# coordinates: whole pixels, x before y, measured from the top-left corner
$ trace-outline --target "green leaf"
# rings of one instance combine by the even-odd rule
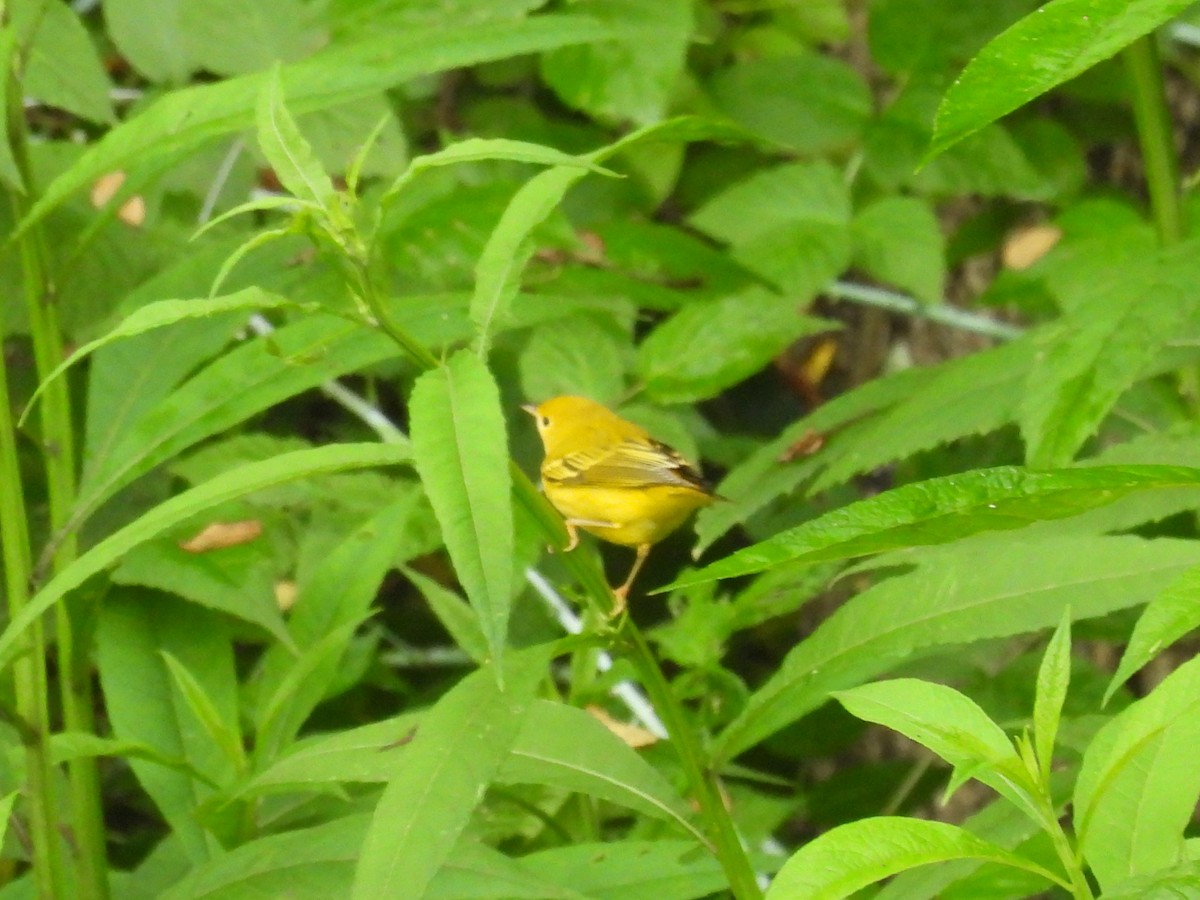
[[[918,866],[951,860],[976,859],[996,863],[1034,873],[1053,883],[1069,889],[1069,885],[1056,875],[1031,860],[985,841],[954,825],[899,817],[878,817],[842,825],[816,838],[791,857],[777,875],[766,895],[766,900],[838,900],[887,877]]]
[[[282,82],[294,116],[364,98],[422,75],[481,62],[610,37],[612,30],[589,18],[565,15],[545,15],[521,21],[487,22],[446,29],[441,26],[417,27],[398,33],[381,33],[348,46],[331,46],[300,62],[282,67]],[[136,162],[172,159],[219,136],[237,133],[254,125],[255,104],[269,78],[267,73],[255,73],[211,84],[193,86],[167,93],[137,115],[107,133],[53,181],[17,229],[20,234],[71,195],[107,172],[124,169]],[[105,8],[111,22],[116,7],[132,31],[159,28],[179,11],[156,1],[147,5],[141,0],[121,0]],[[163,59],[182,58],[182,49],[171,45],[173,31],[167,28]],[[178,81],[187,75],[186,69],[170,74]]]
[[[265,548],[242,545],[199,553],[191,553],[181,549],[175,541],[161,539],[148,541],[124,553],[111,579],[118,584],[135,584],[175,594],[190,601],[233,616],[264,630],[284,647],[295,649],[273,593],[273,562]]]
[[[1190,0],[1053,0],[1016,23],[984,48],[970,63],[947,92],[938,111],[934,136],[926,158],[932,157],[970,134],[1117,53],[1126,46],[1161,25],[1191,5]]]
[[[357,625],[367,616],[384,577],[394,564],[397,548],[397,539],[416,516],[420,499],[411,492],[384,507],[326,552],[303,583],[289,615],[288,628],[295,646],[306,651],[315,647],[333,633],[342,633],[344,647]],[[265,702],[255,712],[256,729],[263,729],[267,700],[280,692],[282,683],[295,677],[291,673],[303,662],[283,645],[268,648],[261,662],[255,685],[257,696]],[[320,700],[335,677],[337,658],[329,666],[316,666],[324,674],[324,682],[309,695],[293,697],[288,715],[299,719],[297,727]]]
[[[120,559],[124,553],[194,515],[217,504],[263,489],[318,474],[409,462],[407,448],[377,444],[344,444],[288,453],[226,473],[168,500],[145,513],[137,520],[94,546],[63,569],[22,608],[0,635],[0,669],[9,664],[22,645],[21,639],[28,628],[67,593]]]
[[[552,883],[567,886],[590,900],[686,900],[718,894],[727,888],[727,882],[716,858],[693,842],[676,840],[639,840],[626,837],[618,842],[573,844],[537,851],[521,858],[522,865]]]
[[[851,714],[866,721],[884,725],[923,745],[952,765],[958,772],[952,784],[961,776],[968,775],[989,786],[1031,815],[1037,815],[1032,795],[1035,790],[1005,732],[970,698],[948,686],[913,679],[896,679],[866,685],[832,694]]]
[[[13,791],[0,799],[0,841],[4,840],[6,835],[15,802],[21,792]]]
[[[257,724],[255,746],[256,761],[273,759],[294,738],[312,711],[324,697],[330,685],[338,675],[338,666],[345,655],[349,642],[360,622],[352,621],[335,628],[319,640],[307,646],[279,681],[274,692],[266,696],[257,713]]]
[[[181,26],[182,8],[189,0],[112,0],[104,4],[105,21],[109,35],[120,52],[131,64],[153,81],[167,81],[182,83],[191,72],[192,64],[186,49],[186,39]]]
[[[50,745],[52,761],[58,766],[75,759],[103,757],[118,757],[149,761],[165,767],[176,769],[212,787],[217,787],[204,774],[193,768],[184,759],[168,756],[152,745],[134,740],[101,737],[87,732],[61,732],[51,735]]]
[[[574,7],[611,27],[614,33],[612,40],[587,46],[568,47],[545,53],[541,62],[542,77],[566,104],[602,120],[631,121],[641,126],[661,119],[683,73],[687,47],[692,28],[692,5],[690,0],[657,0],[651,6],[635,0],[580,0]]]
[[[259,288],[248,288],[229,295],[205,299],[171,299],[154,302],[137,309],[106,334],[79,347],[44,379],[30,398],[22,415],[22,422],[28,416],[34,404],[48,386],[68,369],[98,350],[118,341],[194,318],[207,318],[234,311],[254,311],[284,307],[300,309],[305,307],[278,295],[267,292]]]
[[[95,46],[86,28],[68,4],[52,3],[14,4],[11,8],[12,24],[19,32],[34,24],[29,15],[40,15],[26,56],[23,90],[29,96],[48,105],[60,108],[96,123],[107,125],[115,121],[109,96],[110,82]]]
[[[1200,862],[1188,861],[1172,867],[1122,881],[1102,894],[1101,900],[1180,900],[1200,895]]]
[[[238,796],[252,796],[273,791],[295,792],[305,788],[317,790],[333,785],[361,783],[387,783],[403,763],[397,760],[406,750],[426,712],[421,711],[401,715],[367,725],[299,740],[254,777]]]
[[[738,62],[717,72],[710,85],[713,101],[719,110],[757,135],[804,155],[818,155],[839,151],[853,144],[862,132],[871,115],[872,99],[866,84],[854,68],[838,59],[815,52],[792,54]]]
[[[523,397],[538,401],[565,394],[576,394],[593,398],[602,403],[614,405],[619,403],[625,391],[625,372],[630,354],[631,329],[605,314],[580,312],[542,325],[532,330],[518,361]]]
[[[278,65],[273,68],[260,96],[256,108],[256,128],[259,145],[282,185],[300,200],[314,203],[322,209],[329,209],[336,200],[337,193],[332,181],[321,165],[284,104],[281,70]]]
[[[836,560],[909,547],[944,543],[982,532],[1020,528],[1037,521],[1069,517],[1139,491],[1200,485],[1200,469],[1166,466],[1115,466],[1040,472],[1007,466],[942,477],[907,485],[840,508],[687,575],[656,592],[759,572],[784,563]]]
[[[1122,879],[1153,872],[1176,863],[1183,855],[1184,831],[1190,821],[1200,794],[1200,768],[1195,765],[1196,746],[1200,743],[1200,658],[1193,658],[1176,669],[1148,696],[1130,705],[1101,728],[1085,751],[1074,795],[1074,822],[1081,852],[1104,890],[1116,886]]]
[[[752,288],[742,293],[715,300],[693,302],[659,325],[648,335],[639,348],[639,373],[651,398],[662,403],[690,402],[711,397],[762,369],[796,339],[808,335],[836,330],[840,327],[836,322],[802,314],[796,298],[760,288]]]
[[[1179,573],[1195,564],[1200,552],[1192,541],[1149,541],[1124,537],[1096,537],[988,535],[948,547],[895,556],[894,564],[917,565],[917,569],[882,581],[846,603],[789,652],[774,674],[753,694],[743,711],[718,737],[712,752],[718,760],[729,759],[822,705],[831,691],[854,686],[936,648],[1054,627],[1068,605],[1077,621],[1145,602]]]
[[[936,216],[928,203],[912,197],[892,196],[877,201],[856,214],[851,226],[854,262],[875,279],[910,292],[918,298],[930,302],[941,302],[943,295],[946,271],[945,242]]]
[[[1135,626],[1119,665],[1108,686],[1104,699],[1106,704],[1120,686],[1167,647],[1200,625],[1200,568],[1186,571],[1160,595],[1150,602]]]
[[[381,199],[381,204],[402,193],[420,172],[434,168],[462,163],[495,160],[505,160],[549,167],[577,168],[611,176],[616,174],[583,157],[572,155],[544,145],[523,141],[499,138],[492,139],[468,138],[437,151],[414,158],[403,173],[394,180]]]
[[[225,76],[237,75],[268,68],[274,63],[293,61],[319,46],[326,38],[314,25],[318,17],[300,0],[257,0],[253,3],[244,3],[239,0],[184,0],[178,24],[192,67]]]
[[[550,653],[544,648],[537,648],[506,659],[504,688],[499,687],[498,673],[489,667],[474,672],[441,697],[425,717],[378,803],[357,865],[352,897],[359,900],[419,898],[447,859],[482,795],[495,776],[524,723],[537,683],[544,677]]]
[[[100,608],[97,632],[97,662],[106,713],[115,739],[153,748],[159,755],[179,762],[169,767],[133,754],[128,763],[141,784],[165,818],[192,864],[223,854],[215,836],[202,827],[194,814],[200,803],[213,795],[212,784],[229,784],[236,775],[229,759],[209,737],[173,682],[161,651],[166,651],[185,663],[200,681],[201,690],[223,721],[237,721],[237,686],[232,647],[219,617],[201,607],[176,601],[156,593],[127,589],[109,594]]]
[[[1145,368],[1192,319],[1196,305],[1193,286],[1200,271],[1196,264],[1197,242],[1189,242],[1160,256],[1153,255],[1116,267],[1100,265],[1093,273],[1088,299],[1074,307],[1052,329],[1044,333],[1022,397],[1020,422],[1029,465],[1044,468],[1067,464],[1129,386],[1142,377]]]
[[[349,891],[354,869],[369,822],[368,815],[351,815],[312,827],[259,837],[192,869],[161,895],[161,900],[249,900],[265,897],[287,897],[291,900],[326,900],[331,897],[345,897]]]
[[[520,188],[506,208],[499,222],[491,233],[475,267],[475,285],[471,303],[471,318],[477,329],[476,346],[480,355],[487,357],[494,331],[508,324],[509,307],[520,286],[521,275],[534,250],[530,237],[531,232],[553,212],[567,191],[588,172],[585,168],[559,166],[540,173]]]
[[[854,436],[861,423],[869,423],[871,414],[894,406],[906,398],[919,394],[935,373],[936,369],[914,367],[867,382],[819,406],[811,413],[788,427],[777,437],[761,447],[732,469],[718,487],[718,492],[730,500],[699,511],[696,524],[698,540],[694,555],[699,555],[729,529],[745,522],[774,499],[788,493],[823,469],[830,458],[837,460],[862,445]],[[827,437],[822,452],[812,456],[793,453],[792,448],[814,436]]]
[[[458,646],[462,649],[477,663],[482,664],[490,654],[490,648],[479,621],[468,604],[456,593],[413,569],[406,569],[405,574],[419,590],[434,613]]]
[[[671,821],[688,832],[703,845],[708,842],[691,822],[692,817],[686,804],[661,774],[597,719],[585,711],[560,703],[538,700],[529,709],[525,722],[496,778],[503,783],[543,784],[604,799],[653,817]]]
[[[1070,629],[1071,613],[1069,607],[1064,609],[1063,616],[1048,645],[1039,668],[1033,715],[1034,746],[1039,764],[1043,783],[1049,784],[1055,744],[1063,706],[1069,688],[1071,669],[1071,638]]]
[[[477,615],[493,659],[499,662],[505,642],[513,579],[513,528],[506,432],[498,388],[485,364],[474,354],[465,350],[457,352],[445,365],[421,375],[413,389],[409,404],[414,461],[441,527],[454,568]]]
[[[758,172],[713,197],[690,218],[691,224],[708,234],[731,245],[734,258],[745,267],[763,276],[800,302],[810,299],[832,278],[841,272],[850,261],[850,201],[848,188],[840,173],[825,161],[814,163],[793,163]]]
[[[1034,361],[1035,347],[1030,340],[1016,340],[1010,343],[951,360],[922,372],[920,378],[904,373],[910,392],[884,412],[848,426],[846,435],[838,434],[814,461],[822,468],[809,488],[814,494],[845,482],[850,478],[921,451],[965,437],[992,432],[1014,420],[1021,397],[1021,385]]]
[[[186,703],[191,713],[202,726],[208,739],[222,754],[236,773],[240,775],[246,770],[246,756],[238,724],[237,711],[233,710],[231,719],[226,720],[217,706],[206,694],[204,686],[189,669],[167,650],[160,651],[175,687]]]

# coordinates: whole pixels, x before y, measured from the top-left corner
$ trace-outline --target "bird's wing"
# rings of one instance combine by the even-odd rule
[[[581,484],[619,488],[633,488],[657,485],[684,487],[708,493],[711,489],[700,473],[675,451],[666,445],[648,438],[631,438],[610,447],[575,451],[543,466],[542,473],[544,479],[566,485]]]

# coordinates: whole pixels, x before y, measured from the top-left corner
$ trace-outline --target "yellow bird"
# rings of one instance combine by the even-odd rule
[[[717,499],[699,471],[670,447],[650,437],[646,431],[591,400],[574,396],[559,396],[536,406],[522,407],[533,416],[546,453],[540,470],[547,500],[563,515],[569,538],[566,552],[577,546],[580,528],[606,541],[636,549],[636,558],[625,582],[613,590],[617,601],[610,616],[619,615],[625,608],[629,590],[651,547],[676,529],[694,511]]]

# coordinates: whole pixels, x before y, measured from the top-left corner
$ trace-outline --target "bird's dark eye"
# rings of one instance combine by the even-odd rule
[[[540,416],[540,423],[542,427],[548,427],[550,424],[550,418],[547,416]]]

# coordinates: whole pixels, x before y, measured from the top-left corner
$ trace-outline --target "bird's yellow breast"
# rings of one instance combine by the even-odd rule
[[[580,528],[606,541],[627,546],[637,546],[657,543],[681,525],[692,512],[713,502],[712,496],[699,490],[672,485],[646,485],[630,488],[595,485],[560,484],[547,480],[544,484],[545,494],[552,504],[565,518],[614,524],[610,525],[579,524]]]

